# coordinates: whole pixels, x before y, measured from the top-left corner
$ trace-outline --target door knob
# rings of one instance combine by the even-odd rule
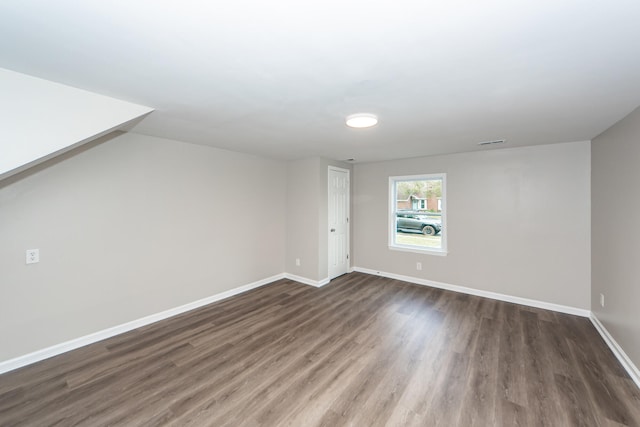
[[[335,232],[335,229],[333,228],[329,231],[331,232]]]

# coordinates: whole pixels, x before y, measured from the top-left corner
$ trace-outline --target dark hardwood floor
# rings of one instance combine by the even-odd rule
[[[0,426],[104,426],[108,425],[243,426],[474,426],[640,426],[640,392],[587,319],[352,272],[319,289],[285,280],[0,376]]]

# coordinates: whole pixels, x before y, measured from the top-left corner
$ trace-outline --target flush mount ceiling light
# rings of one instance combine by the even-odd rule
[[[374,126],[378,123],[378,119],[376,115],[365,113],[356,114],[350,115],[346,118],[346,125],[353,128],[366,128]]]

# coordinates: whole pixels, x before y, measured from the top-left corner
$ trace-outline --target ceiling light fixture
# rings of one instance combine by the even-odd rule
[[[376,115],[365,113],[356,114],[350,115],[346,118],[346,125],[353,128],[366,128],[374,126],[378,123],[378,119]]]

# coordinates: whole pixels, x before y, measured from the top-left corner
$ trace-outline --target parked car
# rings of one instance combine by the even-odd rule
[[[438,234],[442,229],[441,221],[432,219],[423,214],[412,212],[397,212],[396,217],[396,230],[403,232],[420,232],[429,236]]]

